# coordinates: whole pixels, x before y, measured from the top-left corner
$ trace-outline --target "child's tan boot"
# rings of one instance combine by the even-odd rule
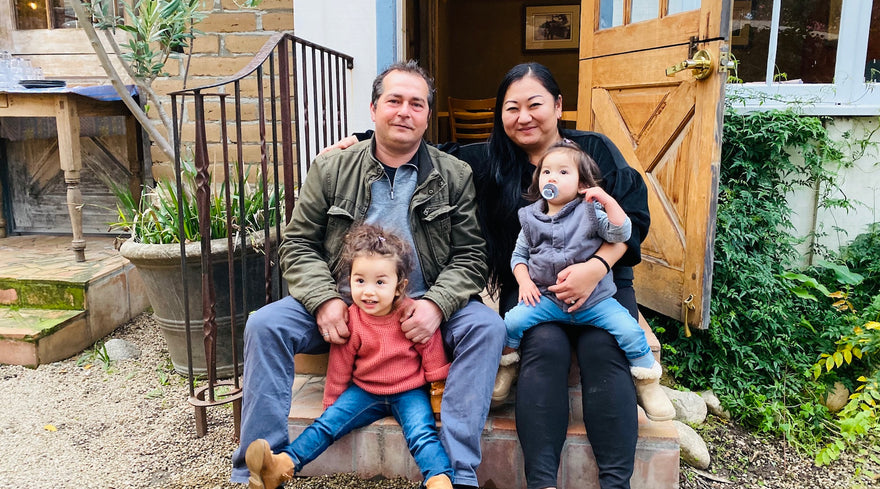
[[[655,361],[653,366],[650,368],[631,366],[631,373],[634,379],[638,402],[644,410],[647,417],[654,421],[664,421],[673,419],[675,416],[675,409],[671,402],[660,387],[659,379],[662,374],[662,369],[659,363]]]
[[[251,474],[248,483],[248,489],[276,489],[292,478],[295,471],[295,466],[290,456],[285,453],[273,454],[268,442],[263,439],[257,439],[248,446],[245,457],[247,466]]]
[[[436,421],[441,421],[441,412],[442,396],[445,390],[445,380],[431,382],[430,387],[430,401],[435,420]]]
[[[424,485],[425,489],[453,489],[453,487],[450,479],[446,474],[441,474],[432,477],[426,480]]]
[[[492,402],[494,406],[502,403],[508,398],[511,388],[516,377],[518,364],[520,358],[518,353],[516,351],[502,355],[498,372],[496,376],[492,397]]]

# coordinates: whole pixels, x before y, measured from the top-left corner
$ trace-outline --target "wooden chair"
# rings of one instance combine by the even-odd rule
[[[489,138],[493,125],[495,98],[481,99],[460,99],[449,96],[448,101],[449,120],[451,140],[466,143],[485,141]]]

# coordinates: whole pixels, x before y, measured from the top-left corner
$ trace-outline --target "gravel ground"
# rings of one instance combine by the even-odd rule
[[[236,446],[232,438],[232,413],[230,407],[208,408],[208,436],[196,438],[192,408],[186,403],[187,391],[185,379],[172,373],[164,342],[152,320],[145,313],[118,329],[108,338],[121,338],[138,345],[142,352],[138,360],[114,362],[108,367],[89,350],[79,357],[31,369],[14,366],[0,366],[0,483],[1,488],[163,488],[170,489],[201,488],[240,489],[244,486],[229,484],[230,454]],[[681,489],[770,487],[784,489],[875,487],[880,483],[866,474],[855,478],[857,462],[851,458],[829,468],[819,468],[779,442],[758,438],[742,429],[716,420],[701,429],[712,453],[713,465],[707,472],[681,467]],[[361,480],[349,474],[297,479],[286,487],[301,489],[348,488],[414,489],[418,485],[401,479]],[[872,473],[880,473],[880,466],[866,466]]]

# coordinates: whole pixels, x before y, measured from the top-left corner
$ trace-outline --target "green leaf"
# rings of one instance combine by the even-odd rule
[[[838,282],[847,285],[858,285],[865,279],[862,275],[850,271],[849,268],[844,265],[840,265],[822,260],[818,260],[815,265],[822,267],[827,268],[833,271]]]

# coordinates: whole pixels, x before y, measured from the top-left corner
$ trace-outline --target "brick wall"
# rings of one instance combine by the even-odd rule
[[[196,27],[201,32],[194,41],[186,82],[186,89],[211,84],[234,74],[249,63],[257,52],[274,33],[293,30],[293,0],[263,0],[257,8],[242,8],[234,0],[208,0],[203,8],[207,15]],[[242,81],[242,139],[244,146],[244,161],[251,164],[260,160],[256,102],[257,87],[255,79]],[[169,60],[166,69],[171,76],[156,79],[152,86],[160,95],[184,88],[184,76],[187,60],[185,56]],[[220,151],[219,102],[206,102],[207,132],[209,153],[214,154]],[[154,146],[151,152],[154,178],[159,179],[172,177],[172,166],[167,157]],[[195,132],[194,125],[191,120],[185,120],[181,128],[183,144],[193,141]],[[234,113],[232,99],[227,104],[227,117],[231,118]],[[183,109],[186,116],[192,113],[192,102]],[[235,137],[234,130],[228,127],[230,140]],[[230,147],[231,158],[235,159],[235,147]],[[170,97],[165,105],[170,114]],[[151,111],[151,117],[158,119],[155,111]],[[272,129],[267,127],[267,134]]]

